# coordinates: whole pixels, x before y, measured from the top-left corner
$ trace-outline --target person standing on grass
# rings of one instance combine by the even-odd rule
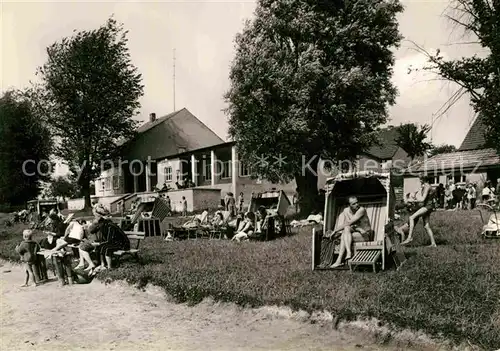
[[[124,217],[125,215],[126,210],[125,207],[125,202],[123,199],[120,203],[120,209],[121,217]]]
[[[451,206],[453,199],[452,193],[451,189],[449,185],[446,185],[444,193],[445,193],[444,203],[444,207],[445,209],[449,209]]]
[[[230,210],[228,209],[229,203],[229,193],[226,193],[225,197],[224,195],[224,209],[226,212]]]
[[[165,201],[167,209],[167,215],[170,216],[172,211],[171,206],[171,200],[169,196],[167,195],[165,199]]]
[[[439,208],[443,208],[444,204],[445,189],[442,183],[440,183],[437,188],[436,190],[437,192],[437,200],[438,206]]]
[[[476,198],[476,185],[471,183],[468,184],[467,192],[468,208],[471,210],[475,208]]]
[[[408,231],[408,236],[405,241],[402,242],[401,245],[406,245],[413,241],[413,234],[415,225],[421,217],[422,218],[424,227],[431,241],[431,247],[437,247],[430,224],[430,216],[435,208],[435,191],[430,184],[430,177],[420,175],[421,189],[416,195],[414,200],[408,200],[419,204],[417,211],[412,214],[409,219],[409,223],[405,224],[401,227],[395,230],[403,237],[405,236],[405,232]]]
[[[228,195],[228,200],[227,204],[228,210],[230,213],[231,217],[234,217],[236,214],[236,205],[234,195],[233,193],[229,192]]]
[[[295,208],[295,213],[298,213],[299,209],[299,201],[298,192],[297,189],[293,195],[292,201],[293,205]]]
[[[241,191],[238,199],[238,212],[243,212],[244,200],[244,193],[242,192]]]
[[[490,199],[491,193],[491,189],[490,182],[488,181],[486,181],[482,190],[482,201],[485,203],[489,201]]]
[[[183,196],[181,201],[182,209],[182,216],[186,217],[187,215],[187,201],[185,197]]]

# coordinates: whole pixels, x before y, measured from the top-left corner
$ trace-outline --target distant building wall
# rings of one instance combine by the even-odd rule
[[[76,211],[83,210],[84,208],[85,202],[83,198],[79,198],[77,199],[70,199],[67,201],[68,205],[68,210],[71,211]]]
[[[187,204],[187,211],[189,212],[216,208],[220,205],[221,193],[219,189],[215,189],[191,188],[192,189],[173,190],[166,192],[161,192],[162,195],[169,197],[172,210],[176,212],[182,212],[182,197],[185,197]]]
[[[456,183],[460,182],[471,183],[475,183],[477,186],[478,195],[478,199],[481,191],[487,178],[487,174],[485,171],[473,172],[475,173],[469,172],[470,173],[465,172],[462,174],[451,175],[445,174],[437,174],[431,182],[433,186],[434,185],[443,184],[445,187],[451,179]],[[417,192],[421,188],[421,184],[418,176],[412,175],[413,176],[405,175],[404,180],[404,194]]]
[[[181,162],[179,158],[172,158],[174,159],[162,160],[158,162],[158,180],[157,184],[153,184],[152,187],[156,186],[161,189],[165,183],[166,184],[171,187],[175,188],[175,184],[177,181],[177,175],[181,176]]]
[[[116,167],[112,168],[102,172],[101,173],[100,177],[95,180],[95,195],[100,197],[105,196],[110,196],[122,194],[124,193],[124,176],[123,171]]]

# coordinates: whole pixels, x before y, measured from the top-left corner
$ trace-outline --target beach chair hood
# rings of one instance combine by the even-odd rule
[[[270,191],[266,191],[255,194],[250,200],[248,211],[253,212],[257,212],[259,207],[261,206],[265,207],[267,211],[272,213],[276,213],[282,216],[285,216],[289,207],[291,203],[288,197],[283,190],[272,190]]]

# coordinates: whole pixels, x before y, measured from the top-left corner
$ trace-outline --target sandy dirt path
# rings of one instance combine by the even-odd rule
[[[411,350],[407,347],[383,346],[376,344],[374,339],[359,333],[348,333],[335,330],[330,322],[322,325],[301,322],[293,319],[279,318],[259,310],[243,309],[233,305],[204,302],[194,307],[170,302],[163,296],[145,292],[120,284],[105,285],[95,280],[92,284],[60,287],[53,281],[37,287],[21,288],[24,274],[20,266],[3,262],[0,266],[0,287],[1,291],[0,308],[0,350],[201,350],[338,350]]]

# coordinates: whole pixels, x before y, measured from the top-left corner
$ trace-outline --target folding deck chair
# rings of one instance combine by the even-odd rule
[[[476,206],[476,208],[480,215],[482,221],[483,227],[482,226],[481,236],[484,238],[500,238],[500,211],[496,211],[493,207],[485,203],[481,203]]]

